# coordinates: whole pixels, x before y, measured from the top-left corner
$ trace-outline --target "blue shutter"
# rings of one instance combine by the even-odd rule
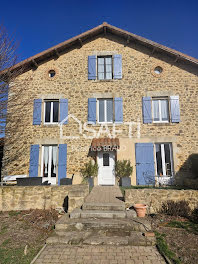
[[[97,59],[96,55],[91,55],[93,56],[88,56],[88,79],[91,80],[95,80],[96,78],[96,59]]]
[[[60,99],[60,122],[63,122],[63,124],[67,124],[68,122],[68,118],[67,120],[68,114],[68,99]]]
[[[122,55],[117,55],[119,54],[115,55],[114,56],[114,67],[113,69],[114,79],[122,79]]]
[[[179,96],[170,96],[170,100],[171,116],[171,122],[175,123],[179,123],[180,121],[180,111],[179,100]]]
[[[154,144],[152,143],[137,143],[135,148],[136,152],[136,175],[137,185],[147,185],[154,184],[155,182],[155,176],[154,157]]]
[[[39,145],[31,145],[30,151],[30,155],[29,170],[29,177],[36,177],[38,176],[38,172],[39,156]]]
[[[142,102],[143,119],[143,123],[152,123],[152,117],[151,102],[151,97],[143,97]]]
[[[60,186],[60,179],[65,178],[66,178],[67,166],[67,144],[60,144],[59,147],[59,151],[58,168],[58,183]]]
[[[88,122],[90,123],[94,123],[95,125],[96,121],[96,98],[89,98],[88,101]]]
[[[41,123],[41,113],[42,103],[42,99],[34,99],[34,103],[33,118],[33,125],[40,125]]]
[[[114,102],[115,116],[115,123],[122,123],[123,121],[123,99],[121,98],[114,98]]]

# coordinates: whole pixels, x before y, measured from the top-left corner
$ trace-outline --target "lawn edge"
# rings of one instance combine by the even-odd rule
[[[34,264],[35,262],[44,250],[46,248],[47,244],[45,244],[40,250],[34,258],[30,263],[30,264]]]
[[[156,245],[156,247],[161,256],[162,256],[167,264],[172,264],[171,260],[162,252],[161,253],[158,245]]]

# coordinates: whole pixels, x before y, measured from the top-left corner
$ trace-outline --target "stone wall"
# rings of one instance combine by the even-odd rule
[[[156,213],[161,207],[162,203],[168,201],[166,200],[170,200],[177,201],[184,200],[188,201],[191,208],[192,209],[196,206],[198,206],[198,191],[196,190],[177,190],[151,189],[130,189],[125,191],[125,201],[126,207],[134,206],[132,205],[138,203],[143,203],[149,206],[148,211],[150,213]]]
[[[124,122],[135,122],[140,121],[140,135],[138,136],[135,125],[133,129],[133,142],[125,143],[135,154],[134,147],[135,142],[169,142],[173,143],[174,167],[177,177],[179,171],[188,169],[188,157],[198,149],[197,116],[198,107],[197,102],[197,68],[179,61],[175,62],[171,57],[156,53],[152,54],[150,50],[135,43],[127,44],[126,40],[111,36],[94,38],[89,42],[83,43],[82,47],[78,46],[61,55],[58,59],[52,59],[42,64],[35,70],[30,70],[19,76],[12,85],[9,95],[7,123],[5,141],[3,175],[29,174],[30,144],[39,144],[41,149],[42,144],[67,144],[67,176],[75,174],[74,181],[79,184],[81,180],[76,178],[87,159],[91,142],[89,136],[93,136],[93,132],[82,130],[86,137],[79,133],[79,125],[74,119],[69,118],[68,124],[63,126],[63,136],[79,136],[75,139],[64,139],[60,137],[60,129],[58,125],[44,125],[42,112],[42,125],[32,125],[33,119],[33,105],[34,99],[53,99],[68,98],[69,115],[73,115],[84,124],[87,120],[88,110],[88,98],[100,96],[123,97],[123,116]],[[162,96],[179,95],[180,101],[181,123],[156,124],[143,124],[142,117],[142,97],[155,95]],[[123,79],[103,81],[97,80],[88,80],[88,56],[95,54],[122,54],[122,61]],[[121,139],[128,139],[129,125],[116,124],[116,130],[122,131],[116,135]],[[136,183],[135,160],[129,153],[125,152],[117,156],[130,158],[134,169],[132,183]],[[160,65],[163,69],[163,73],[157,76],[152,69]],[[56,72],[55,77],[50,79],[47,72],[53,68]],[[92,128],[98,131],[101,125],[95,125],[87,125],[88,130]],[[41,157],[39,157],[39,175],[41,171]],[[108,125],[110,132],[112,132],[112,125]],[[100,137],[108,136],[104,134]]]
[[[0,211],[24,210],[35,209],[50,209],[61,208],[67,206],[67,196],[68,198],[68,211],[71,212],[75,208],[79,208],[83,203],[85,198],[89,192],[88,185],[69,185],[67,186],[28,186],[24,187],[20,186],[0,187]]]

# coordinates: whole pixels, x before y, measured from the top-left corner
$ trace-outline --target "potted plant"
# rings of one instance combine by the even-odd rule
[[[85,164],[84,169],[83,167],[80,171],[83,178],[83,182],[87,182],[89,183],[89,187],[93,187],[94,185],[94,177],[96,177],[98,173],[98,167],[97,163],[94,163],[96,162],[90,160],[90,161]]]
[[[125,160],[119,161],[118,159],[115,164],[115,170],[116,176],[119,180],[120,185],[123,187],[127,187],[131,186],[131,181],[130,177],[133,171],[133,167],[131,165],[130,160]]]
[[[134,204],[134,206],[133,206],[136,212],[138,217],[145,217],[146,213],[147,205],[143,204]]]

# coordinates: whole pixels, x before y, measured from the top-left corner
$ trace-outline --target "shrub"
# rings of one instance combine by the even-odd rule
[[[85,164],[85,167],[80,170],[81,173],[84,179],[85,179],[89,177],[96,177],[98,173],[98,167],[97,163],[93,164],[92,163],[91,159],[89,162]]]
[[[197,224],[198,224],[198,205],[192,212],[191,217],[191,221]]]
[[[177,216],[184,217],[188,218],[190,216],[191,212],[191,210],[189,206],[189,203],[186,201],[185,200],[177,201],[168,200],[168,201],[162,204],[162,207],[160,211],[161,213],[173,216]]]
[[[193,173],[196,179],[197,177],[198,179],[198,154],[192,154],[192,156],[191,154],[189,158],[191,166],[191,170]]]
[[[133,171],[133,167],[131,165],[129,160],[124,160],[120,161],[116,161],[115,166],[115,171],[116,175],[118,178],[127,177],[131,175]]]

